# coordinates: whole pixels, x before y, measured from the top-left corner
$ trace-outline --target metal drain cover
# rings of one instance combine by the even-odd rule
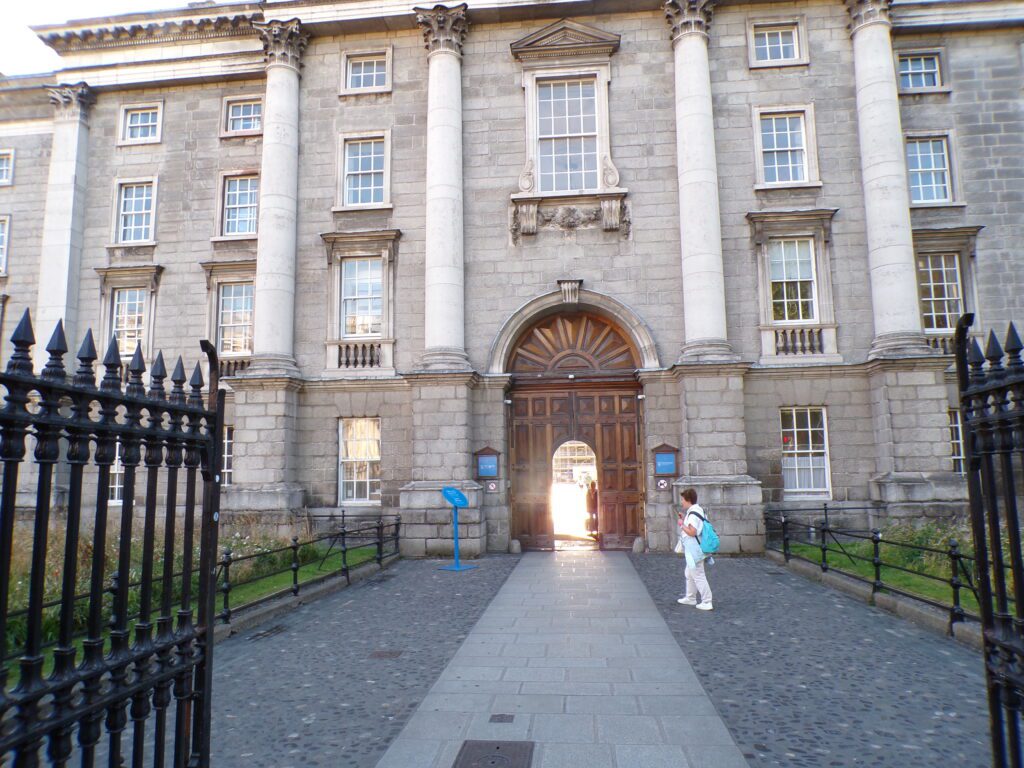
[[[514,722],[514,715],[510,714],[492,714],[490,717],[489,722],[494,723],[510,723]]]
[[[464,741],[452,768],[530,768],[534,749],[534,742],[528,741],[484,741],[468,740]]]

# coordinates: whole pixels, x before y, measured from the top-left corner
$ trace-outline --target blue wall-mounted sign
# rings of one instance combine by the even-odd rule
[[[464,494],[459,489],[449,486],[442,489],[442,494],[447,502],[457,508],[464,508],[468,506],[468,501]]]
[[[677,454],[674,452],[663,452],[655,453],[655,475],[677,475],[676,458]]]
[[[498,455],[480,454],[477,457],[477,475],[481,478],[491,478],[498,477]]]

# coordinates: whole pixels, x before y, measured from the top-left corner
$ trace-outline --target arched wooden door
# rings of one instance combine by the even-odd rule
[[[640,448],[639,384],[636,379],[637,352],[624,333],[608,320],[584,312],[547,317],[525,332],[514,347],[507,369],[512,373],[510,441],[512,534],[525,548],[552,548],[554,539],[550,506],[552,454],[566,440],[580,440],[593,448],[598,460],[599,522],[602,546],[609,548],[630,548],[635,537],[643,534],[643,467]]]

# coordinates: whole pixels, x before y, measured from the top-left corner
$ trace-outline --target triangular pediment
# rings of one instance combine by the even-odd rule
[[[559,57],[589,54],[601,54],[609,56],[619,48],[621,37],[596,28],[566,19],[562,19],[510,44],[512,55],[518,59]]]

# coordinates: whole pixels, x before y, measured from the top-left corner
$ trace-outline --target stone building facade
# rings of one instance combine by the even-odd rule
[[[1013,0],[564,0],[548,3],[484,0],[419,8],[401,1],[283,0],[271,3],[193,4],[182,10],[71,22],[35,30],[65,63],[53,75],[0,79],[0,235],[3,336],[28,307],[41,334],[63,317],[70,339],[91,327],[132,353],[196,356],[199,338],[217,339],[231,427],[222,508],[268,516],[402,513],[406,555],[450,552],[452,525],[439,488],[456,485],[469,497],[460,533],[469,553],[551,543],[547,495],[553,449],[569,439],[596,452],[606,542],[670,547],[673,503],[682,487],[696,486],[732,551],[761,549],[764,509],[829,507],[856,520],[955,513],[966,495],[958,470],[949,326],[963,310],[978,314],[977,327],[1001,327],[1024,308],[1019,241],[1024,214],[1024,7]]]

